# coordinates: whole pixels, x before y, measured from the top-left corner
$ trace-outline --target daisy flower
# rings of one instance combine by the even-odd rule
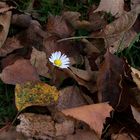
[[[70,64],[70,61],[68,57],[66,56],[68,55],[63,54],[62,55],[60,51],[59,51],[57,52],[52,53],[49,59],[50,62],[54,65],[60,68],[68,68]]]

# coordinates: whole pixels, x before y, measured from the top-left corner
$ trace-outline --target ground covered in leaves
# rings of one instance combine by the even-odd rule
[[[30,0],[18,1],[4,0],[0,2],[0,95],[0,140],[25,140],[29,139],[44,140],[75,140],[79,139],[84,140],[136,140],[140,139],[140,55],[140,42],[139,38],[140,24],[140,4],[139,0],[103,0],[99,1],[85,0],[76,0],[72,2],[68,0]]]

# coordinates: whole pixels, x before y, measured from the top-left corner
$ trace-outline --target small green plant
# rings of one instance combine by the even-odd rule
[[[128,48],[124,50],[117,55],[122,56],[123,56],[127,58],[129,64],[134,67],[139,68],[140,68],[140,55],[139,57],[140,53],[140,32],[131,43]]]
[[[14,117],[16,114],[16,110],[14,100],[14,86],[8,85],[5,84],[0,81],[0,127],[4,126],[6,123],[11,122]]]

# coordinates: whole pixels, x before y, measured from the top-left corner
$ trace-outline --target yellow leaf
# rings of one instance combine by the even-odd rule
[[[20,85],[22,84],[17,84],[15,90],[15,96],[16,106],[19,111],[20,111],[26,108],[27,107],[35,105],[43,106],[55,104],[57,102],[59,93],[58,94],[58,90],[55,88],[57,87],[51,86],[42,82],[35,83],[31,82],[29,82],[24,84]]]

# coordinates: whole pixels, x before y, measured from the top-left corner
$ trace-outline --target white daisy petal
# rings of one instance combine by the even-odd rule
[[[61,54],[60,50],[58,53],[57,51],[57,59],[60,59],[61,55]]]
[[[68,68],[70,64],[70,59],[66,56],[68,55],[63,54],[62,55],[60,51],[52,53],[49,59],[50,62],[54,65],[60,68]]]

